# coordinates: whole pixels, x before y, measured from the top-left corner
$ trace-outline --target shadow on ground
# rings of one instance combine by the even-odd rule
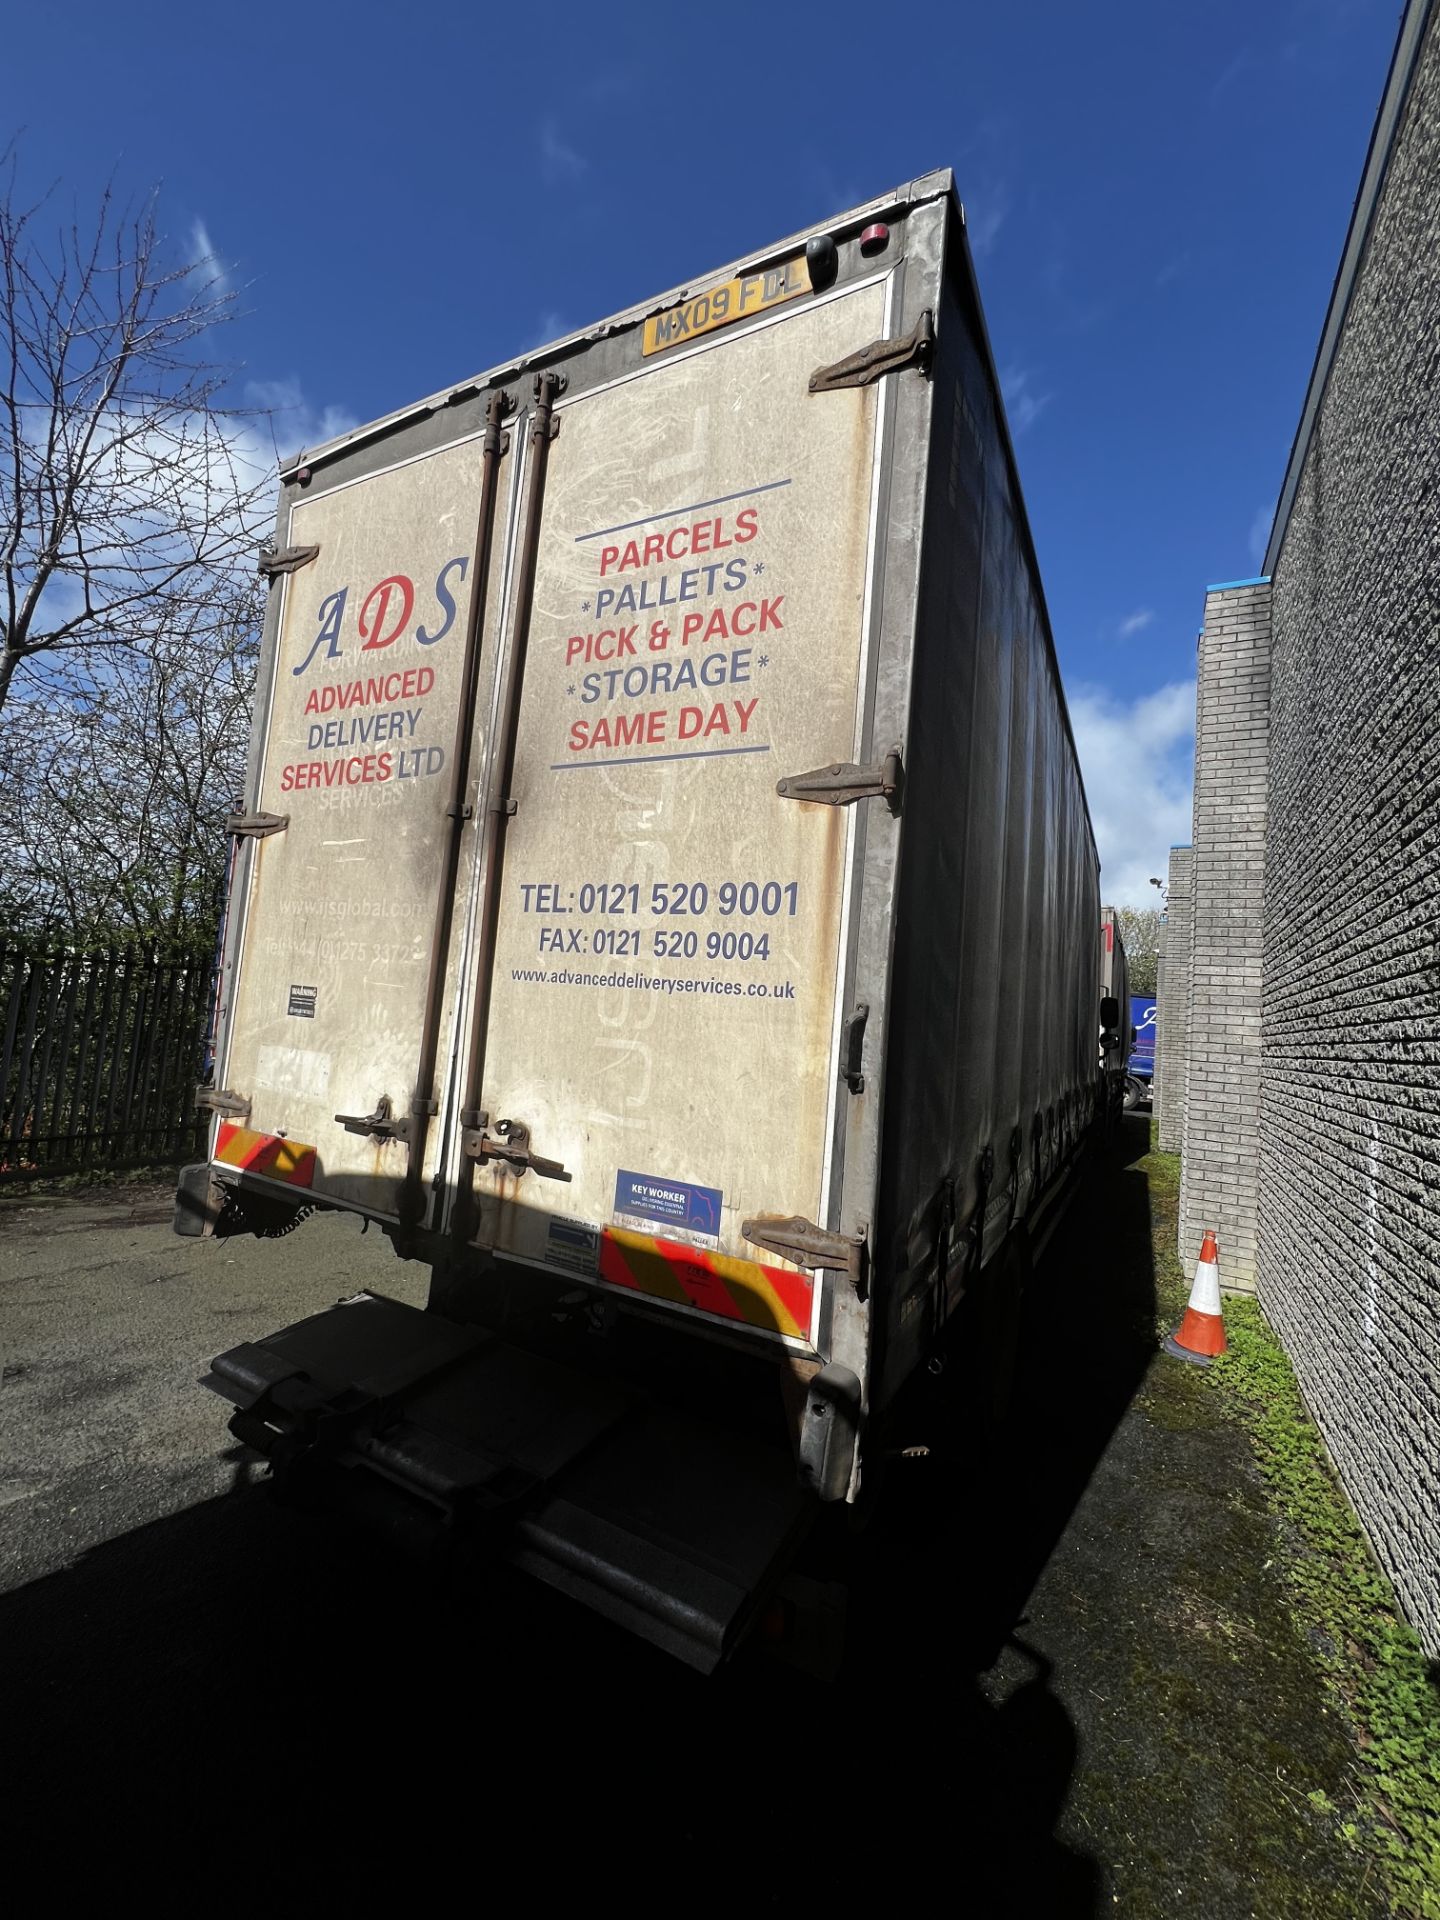
[[[756,1654],[707,1682],[534,1586],[504,1573],[450,1588],[271,1502],[237,1451],[234,1492],[90,1550],[75,1566],[0,1598],[0,1676],[7,1726],[6,1815],[32,1866],[72,1885],[93,1868],[136,1891],[170,1888],[201,1906],[295,1906],[388,1887],[395,1873],[422,1899],[462,1874],[474,1895],[514,1888],[530,1904],[606,1889],[634,1907],[888,1898],[902,1909],[941,1900],[963,1911],[1078,1916],[1112,1910],[1105,1869],[1056,1833],[1077,1767],[1077,1733],[1064,1697],[1074,1684],[1025,1641],[1025,1603],[1153,1353],[1154,1302],[1146,1181],[1132,1166],[1147,1148],[1148,1124],[1139,1117],[1061,1229],[1031,1287],[1013,1414],[1002,1433],[896,1465],[889,1500],[857,1551],[846,1662],[837,1681],[819,1683]],[[917,1406],[916,1440],[932,1440],[933,1409]]]

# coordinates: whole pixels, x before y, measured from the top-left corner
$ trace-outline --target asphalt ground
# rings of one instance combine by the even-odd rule
[[[544,1910],[578,1898],[649,1911],[838,1906],[984,1914],[1237,1917],[1385,1912],[1306,1797],[1341,1793],[1352,1755],[1285,1612],[1258,1475],[1237,1430],[1169,1416],[1157,1356],[1146,1116],[1128,1117],[1030,1286],[1014,1404],[1003,1431],[982,1444],[935,1399],[917,1406],[915,1439],[938,1450],[896,1468],[878,1517],[852,1550],[846,1658],[824,1682],[755,1651],[706,1681],[538,1587],[503,1573],[442,1582],[357,1534],[278,1507],[197,1376],[212,1355],[365,1286],[419,1302],[426,1278],[351,1219],[317,1218],[283,1241],[182,1242],[157,1217],[166,1197],[154,1189],[0,1212],[0,1658],[6,1882],[11,1895],[106,1892],[162,1910],[306,1912],[347,1903],[492,1901]]]

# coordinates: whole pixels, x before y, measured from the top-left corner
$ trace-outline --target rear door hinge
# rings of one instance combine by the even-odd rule
[[[486,1133],[483,1126],[465,1126],[462,1131],[463,1152],[469,1157],[481,1163],[498,1162],[519,1176],[530,1170],[544,1178],[568,1182],[573,1178],[560,1162],[537,1154],[531,1149],[529,1128],[522,1123],[502,1119],[495,1123],[494,1136]]]
[[[763,1215],[741,1221],[741,1234],[746,1241],[801,1266],[817,1270],[837,1270],[847,1273],[861,1298],[865,1297],[867,1281],[867,1244],[865,1235],[848,1236],[831,1232],[801,1217]]]
[[[252,1109],[250,1097],[227,1090],[201,1086],[195,1090],[195,1111],[200,1112],[211,1112],[227,1117],[248,1118]]]
[[[381,1140],[408,1140],[410,1135],[410,1122],[408,1118],[394,1116],[389,1096],[383,1093],[377,1101],[376,1109],[364,1116],[337,1114],[333,1118],[348,1132]]]
[[[809,378],[809,391],[813,394],[871,385],[891,373],[913,367],[927,374],[933,357],[934,333],[932,313],[927,309],[921,313],[911,334],[896,339],[882,338],[828,366],[817,368]]]
[[[262,550],[258,558],[257,570],[264,579],[272,580],[282,575],[293,573],[314,561],[320,553],[320,545],[314,544],[293,546],[278,550],[268,548]]]
[[[238,813],[227,816],[225,823],[225,831],[232,836],[261,838],[286,831],[290,822],[290,816],[261,812],[251,813]]]
[[[784,778],[777,782],[776,791],[780,797],[833,806],[848,805],[865,798],[884,798],[898,811],[903,783],[903,767],[900,752],[895,748],[881,762],[864,766],[851,763],[835,764]]]

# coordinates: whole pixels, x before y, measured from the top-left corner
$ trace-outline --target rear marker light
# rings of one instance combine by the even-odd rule
[[[862,232],[859,243],[862,254],[871,255],[883,251],[889,243],[889,228],[883,223],[873,223]]]
[[[835,280],[838,269],[838,251],[834,239],[828,235],[817,235],[807,241],[805,252],[810,275],[811,286],[814,291],[824,291]]]

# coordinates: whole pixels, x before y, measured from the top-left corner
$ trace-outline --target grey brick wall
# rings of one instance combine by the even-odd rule
[[[1268,721],[1270,692],[1270,587],[1266,581],[1209,589],[1199,643],[1189,983],[1189,1029],[1179,1223],[1181,1264],[1192,1267],[1206,1229],[1218,1234],[1221,1282],[1227,1287],[1253,1290],[1256,1279],[1259,1115],[1261,1080],[1261,997]]]
[[[1191,847],[1172,847],[1169,856],[1166,915],[1162,936],[1157,993],[1157,1044],[1153,1103],[1159,1150],[1178,1153],[1182,1149],[1190,1019],[1190,949],[1193,857]]]
[[[1440,351],[1440,11],[1420,57],[1274,575],[1271,778],[1264,921],[1264,1098],[1259,1206],[1261,1298],[1290,1353],[1345,1485],[1430,1654],[1440,1654]]]

